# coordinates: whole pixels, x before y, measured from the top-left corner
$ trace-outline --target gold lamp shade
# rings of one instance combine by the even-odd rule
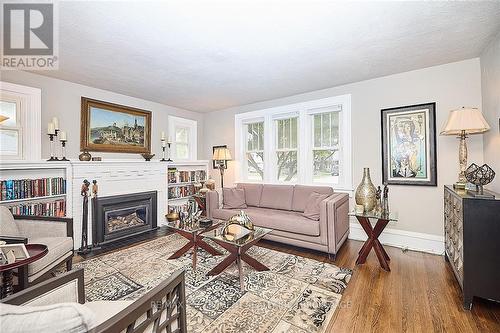
[[[467,134],[478,134],[483,133],[489,130],[490,128],[483,115],[478,108],[467,108],[463,107],[463,108],[455,110],[450,111],[447,121],[443,127],[440,134],[443,135],[461,135],[463,131]]]
[[[213,157],[212,159],[218,161],[224,160],[225,161],[230,160],[232,159],[231,154],[228,148],[224,147],[219,147],[221,148],[215,148],[214,152]]]

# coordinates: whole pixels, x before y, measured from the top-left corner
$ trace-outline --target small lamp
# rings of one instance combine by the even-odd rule
[[[465,171],[467,167],[467,150],[466,139],[468,134],[480,134],[489,130],[490,128],[484,117],[478,108],[467,108],[463,107],[460,109],[450,111],[447,121],[441,131],[440,135],[456,135],[460,138],[459,153],[459,158],[460,170],[458,182],[454,184],[454,188],[464,189],[467,182],[465,175]]]
[[[229,149],[226,147],[217,147],[219,148],[215,148],[212,160],[216,161],[217,167],[220,171],[221,179],[221,188],[225,187],[224,186],[223,179],[224,173],[224,169],[227,168],[227,161],[232,159]]]

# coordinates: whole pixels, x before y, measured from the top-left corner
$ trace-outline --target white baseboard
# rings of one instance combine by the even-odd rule
[[[444,237],[430,234],[420,233],[387,228],[382,233],[379,239],[382,244],[410,250],[418,251],[441,255],[444,255]],[[350,223],[350,232],[348,239],[365,241],[367,239],[367,235],[358,223]]]

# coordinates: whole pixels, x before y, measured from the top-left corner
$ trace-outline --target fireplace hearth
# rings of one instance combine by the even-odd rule
[[[95,245],[99,245],[109,243],[117,240],[131,237],[157,228],[157,192],[154,191],[103,197],[98,197],[95,203],[94,212],[94,216],[92,220],[93,226],[93,239]]]

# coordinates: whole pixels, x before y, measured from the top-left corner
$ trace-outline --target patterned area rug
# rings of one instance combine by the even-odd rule
[[[245,289],[240,291],[237,266],[233,264],[218,276],[206,276],[207,272],[227,256],[226,255],[214,257],[202,250],[198,252],[197,271],[191,269],[191,250],[180,259],[168,260],[169,256],[188,241],[174,233],[130,248],[74,264],[75,268],[83,267],[85,271],[85,293],[88,301],[101,300],[134,300],[150,290],[177,269],[186,269],[186,291],[188,332],[290,332],[295,333],[323,332],[338,305],[352,273],[351,269],[342,269],[330,264],[279,252],[256,246],[250,249],[247,253],[269,267],[271,271],[257,272],[245,264],[243,267],[245,275]],[[212,242],[211,244],[222,252],[228,253]]]

